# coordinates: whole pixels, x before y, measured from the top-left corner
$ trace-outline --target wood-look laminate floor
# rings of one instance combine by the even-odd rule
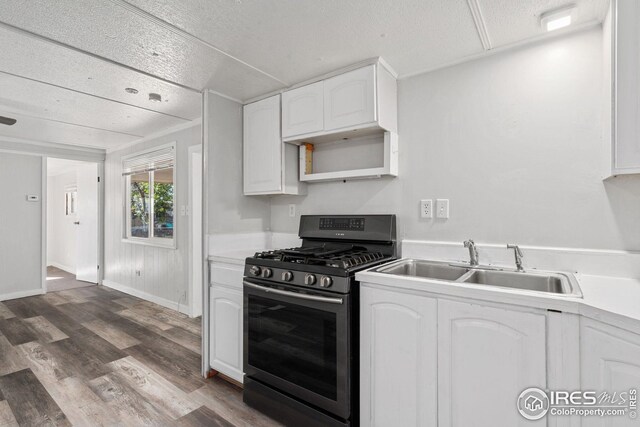
[[[243,404],[240,389],[218,378],[205,380],[200,375],[200,319],[191,319],[179,313],[102,286],[93,286],[0,302],[0,426],[257,426],[277,426],[275,422]]]
[[[87,282],[77,281],[75,275],[59,268],[51,266],[47,266],[47,292],[53,292],[91,286],[96,286],[95,284]]]

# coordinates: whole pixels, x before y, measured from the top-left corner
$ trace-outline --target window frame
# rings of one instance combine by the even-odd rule
[[[122,180],[124,188],[123,212],[124,218],[123,225],[124,225],[122,241],[127,243],[172,249],[177,249],[177,240],[178,230],[177,221],[178,217],[177,206],[177,159],[176,142],[157,146],[125,156],[120,159],[121,167],[126,160],[144,156],[157,151],[169,148],[173,149],[173,211],[174,215],[173,232],[173,238],[163,238],[154,236],[154,212],[155,208],[154,197],[154,177],[155,171],[149,171],[149,237],[136,237],[131,235],[131,189],[130,187],[131,175],[122,176]]]

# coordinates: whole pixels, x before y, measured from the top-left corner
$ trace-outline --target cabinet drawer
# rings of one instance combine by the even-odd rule
[[[242,289],[243,270],[242,268],[229,265],[211,264],[210,267],[210,283],[213,284],[215,283],[232,287]]]

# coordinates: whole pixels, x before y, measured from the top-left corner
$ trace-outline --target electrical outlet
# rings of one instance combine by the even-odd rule
[[[449,217],[449,199],[437,199],[436,202],[436,214],[437,218],[444,219],[448,219]]]
[[[290,204],[288,205],[289,213],[289,217],[295,217],[296,213],[296,205],[294,204]]]
[[[433,200],[431,199],[422,199],[424,200],[420,200],[420,217],[422,218],[429,219],[433,218]]]

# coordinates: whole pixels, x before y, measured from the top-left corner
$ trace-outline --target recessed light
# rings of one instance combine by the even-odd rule
[[[569,5],[561,8],[550,11],[543,13],[540,17],[540,21],[542,28],[548,31],[552,31],[569,26],[572,22],[572,14],[575,9],[575,5]]]
[[[149,93],[149,100],[152,101],[157,102],[161,102],[162,100],[161,95],[156,93]]]
[[[138,90],[134,88],[129,87],[125,88],[125,90],[127,93],[133,94],[137,94],[138,92]]]

